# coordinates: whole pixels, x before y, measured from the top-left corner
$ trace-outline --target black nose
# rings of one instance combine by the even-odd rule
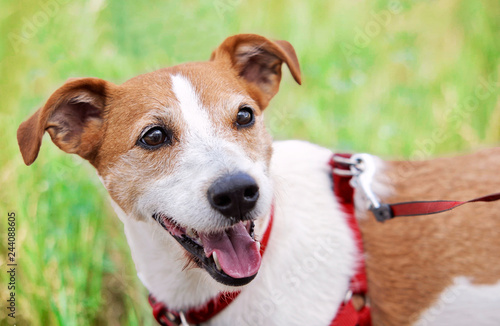
[[[245,173],[239,172],[238,173],[225,175],[215,181],[209,188],[207,193],[209,201],[212,207],[220,212],[225,216],[237,220],[241,220],[245,219],[245,214],[251,211],[254,207],[259,197],[259,188],[255,180],[249,175]]]

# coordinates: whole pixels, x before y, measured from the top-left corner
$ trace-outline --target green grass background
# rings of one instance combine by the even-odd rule
[[[276,139],[300,138],[344,151],[366,151],[388,158],[419,159],[496,145],[500,138],[500,2],[460,0],[370,1],[255,1],[224,0],[206,1],[184,0],[156,1],[83,0],[16,1],[0,0],[0,176],[1,180],[0,197],[0,325],[13,325],[4,308],[8,293],[6,283],[7,234],[6,230],[7,212],[17,213],[17,325],[153,325],[146,292],[137,278],[120,222],[111,210],[106,193],[93,170],[79,157],[62,153],[45,136],[38,160],[30,168],[23,165],[15,137],[17,126],[37,108],[69,77],[94,76],[120,83],[137,74],[188,61],[208,59],[212,50],[227,36],[243,32],[257,33],[276,39],[286,39],[294,45],[302,67],[303,83],[299,88],[285,71],[281,90],[267,111],[268,128]]]

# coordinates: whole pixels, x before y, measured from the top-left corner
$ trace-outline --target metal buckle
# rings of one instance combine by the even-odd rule
[[[333,173],[340,176],[351,177],[356,175],[350,170],[346,170],[335,168],[333,168]]]
[[[333,160],[337,163],[344,165],[352,165],[357,163],[351,158],[349,158],[343,157],[337,154],[334,154],[333,156]]]
[[[347,158],[337,155],[333,155],[333,160],[334,162],[344,166],[349,167],[349,169],[345,169],[333,168],[333,173],[340,176],[351,177],[357,175],[357,172],[354,172],[352,168],[354,166],[358,163],[357,162],[351,158]]]
[[[186,316],[185,318],[184,312],[180,311],[179,314],[181,322],[181,326],[190,326],[190,325],[187,321]]]
[[[346,304],[351,300],[353,295],[353,291],[349,289],[346,293],[346,295],[345,295],[343,303]]]

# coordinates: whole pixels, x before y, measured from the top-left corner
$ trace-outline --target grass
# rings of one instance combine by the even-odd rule
[[[78,157],[62,153],[45,136],[38,160],[30,167],[24,166],[15,141],[16,127],[69,77],[94,76],[120,83],[137,74],[187,61],[208,59],[211,52],[226,36],[242,32],[252,32],[290,41],[296,49],[302,66],[303,86],[296,86],[287,71],[280,92],[272,102],[267,114],[269,129],[276,139],[300,138],[343,151],[367,151],[387,158],[420,159],[496,145],[500,138],[500,3],[494,0],[486,1],[419,0],[411,1],[256,1],[223,0],[207,1],[181,0],[137,2],[117,1],[14,1],[0,0],[0,23],[2,34],[0,41],[0,135],[1,139],[0,240],[0,301],[6,303],[7,212],[15,211],[17,215],[17,325],[153,325],[145,290],[137,279],[120,223],[110,208],[106,193],[89,165]],[[0,325],[13,324],[1,306]]]

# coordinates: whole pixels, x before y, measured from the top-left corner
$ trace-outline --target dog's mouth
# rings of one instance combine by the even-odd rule
[[[197,265],[203,268],[217,281],[223,284],[233,286],[241,286],[247,284],[255,278],[260,267],[261,262],[260,243],[254,239],[254,221],[242,221],[222,230],[213,232],[203,232],[181,226],[170,218],[160,214],[154,214],[153,218],[180,243],[193,258]]]

